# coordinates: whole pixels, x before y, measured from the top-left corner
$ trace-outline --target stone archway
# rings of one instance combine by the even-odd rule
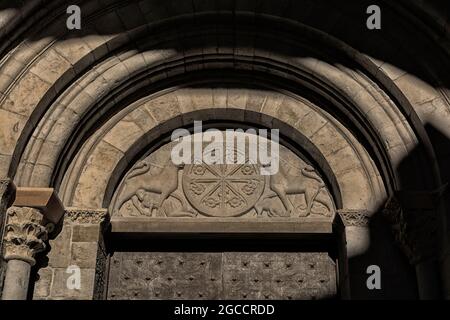
[[[368,1],[350,0],[336,8],[325,0],[307,1],[283,1],[274,5],[271,1],[175,2],[110,0],[105,7],[101,1],[79,1],[85,16],[85,28],[74,34],[61,27],[65,22],[65,1],[45,4],[32,0],[14,17],[7,10],[5,27],[0,29],[0,148],[1,208],[10,205],[14,197],[14,184],[20,187],[54,187],[67,209],[59,234],[50,243],[48,265],[39,265],[40,280],[36,281],[33,296],[38,299],[101,298],[103,293],[107,256],[103,236],[108,234],[110,214],[115,220],[114,200],[122,181],[137,163],[166,143],[172,129],[191,126],[194,119],[247,127],[278,128],[284,138],[283,145],[316,169],[334,201],[335,222],[344,224],[346,240],[344,260],[349,261],[350,286],[356,297],[371,297],[362,284],[367,264],[379,263],[387,273],[387,285],[394,297],[433,298],[448,294],[449,284],[441,285],[441,280],[448,278],[448,227],[445,223],[442,180],[448,179],[446,164],[449,157],[441,143],[449,136],[448,115],[448,32],[440,14],[424,3],[409,5],[384,1],[383,17],[399,22],[376,33],[358,32],[360,17]],[[82,291],[67,291],[65,269],[72,263],[79,265],[86,285]],[[138,195],[130,195],[150,218],[160,213],[150,209],[157,197],[138,190]],[[389,224],[393,226],[410,262],[415,266],[417,277],[384,229]],[[176,208],[183,200],[203,213],[208,211],[194,199],[168,197],[164,211],[171,201]],[[126,233],[148,225],[131,216],[121,230]],[[428,132],[430,124],[443,133],[441,141]],[[376,222],[387,202],[387,222]],[[265,216],[276,203],[261,205]],[[419,20],[423,17],[434,21],[427,27]],[[399,293],[395,286],[407,288]]]

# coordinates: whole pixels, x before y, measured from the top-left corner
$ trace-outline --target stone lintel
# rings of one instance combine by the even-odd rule
[[[142,218],[115,218],[111,220],[112,232],[123,233],[153,233],[157,234],[166,233],[179,233],[183,234],[202,233],[233,234],[258,233],[270,233],[314,235],[328,235],[333,233],[333,225],[330,220],[324,219],[313,221],[286,220],[276,221],[273,219],[266,221],[214,219],[204,219],[180,218],[175,220],[164,218],[154,218],[150,219]]]

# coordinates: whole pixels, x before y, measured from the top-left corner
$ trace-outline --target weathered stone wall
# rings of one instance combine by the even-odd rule
[[[102,298],[102,287],[105,280],[98,277],[102,277],[105,269],[104,262],[106,258],[103,239],[103,234],[107,221],[106,210],[95,211],[91,210],[67,209],[62,227],[55,239],[49,241],[50,246],[50,250],[47,255],[48,259],[43,258],[38,260],[36,281],[34,286],[33,299],[75,299],[90,300],[96,298]],[[78,267],[80,271],[80,288],[74,288],[67,284],[70,276],[76,276],[76,274],[71,266]]]

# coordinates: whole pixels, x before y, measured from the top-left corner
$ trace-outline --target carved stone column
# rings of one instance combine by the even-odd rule
[[[46,246],[45,242],[48,238],[48,232],[53,230],[54,225],[46,220],[44,216],[39,209],[27,207],[13,207],[7,209],[7,221],[5,230],[4,245],[4,258],[7,262],[7,268],[2,299],[5,300],[26,300],[31,268],[36,262],[35,255],[40,252],[45,250]]]
[[[396,240],[408,258],[411,264],[415,266],[420,298],[423,299],[438,299],[442,297],[442,283],[440,263],[440,256],[443,251],[443,216],[440,210],[440,199],[441,191],[431,192],[411,191],[398,193],[389,199],[384,210],[384,215],[390,222]]]
[[[0,253],[3,252],[3,241],[4,233],[6,218],[6,211],[8,207],[10,207],[14,200],[15,194],[15,186],[11,179],[0,179]],[[5,274],[6,268],[6,263],[3,258],[0,258],[0,293],[2,292],[3,286],[3,282]]]
[[[50,188],[17,188],[14,202],[12,207],[7,210],[7,215],[4,238],[4,258],[7,262],[7,267],[2,297],[3,300],[24,300],[27,296],[31,268],[36,262],[35,258],[36,254],[45,250],[49,232],[52,232],[55,226],[60,220],[64,212],[62,205],[56,193]]]
[[[339,251],[340,262],[339,266],[340,280],[341,295],[343,299],[351,299],[351,288],[353,287],[353,283],[352,279],[359,279],[359,275],[358,270],[352,267],[352,262],[351,258],[364,254],[369,249],[370,241],[369,220],[371,215],[368,211],[355,209],[342,209],[337,211],[339,218],[340,216],[341,223],[336,223],[336,229],[340,235],[339,242],[340,242]]]
[[[0,179],[0,239],[3,239],[4,223],[6,215],[6,209],[13,203],[15,194],[15,186],[13,182],[11,180],[7,179]]]
[[[365,210],[357,210],[343,209],[337,211],[345,227],[345,231],[347,251],[347,258],[351,258],[355,256],[359,255],[363,253],[369,248],[370,242],[370,236],[369,223],[370,215],[369,211]]]

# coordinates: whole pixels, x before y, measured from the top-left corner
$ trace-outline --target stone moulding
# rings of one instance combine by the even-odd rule
[[[65,220],[72,223],[81,224],[101,224],[109,221],[109,215],[107,209],[92,209],[70,208],[66,208],[65,213]]]
[[[371,213],[369,211],[365,210],[343,209],[342,210],[338,210],[338,213],[346,227],[368,227],[370,222]]]

